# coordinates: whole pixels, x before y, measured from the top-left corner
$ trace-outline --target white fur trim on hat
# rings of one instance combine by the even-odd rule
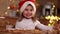
[[[35,13],[36,12],[36,8],[33,2],[29,1],[26,1],[21,7],[20,9],[21,13],[24,11],[27,6],[27,5],[31,4],[33,6],[34,12]]]

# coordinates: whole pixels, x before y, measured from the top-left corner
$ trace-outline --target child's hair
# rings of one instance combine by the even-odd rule
[[[20,12],[20,18],[19,16],[18,21],[20,21],[24,18],[23,13]],[[35,22],[37,18],[36,13],[35,14],[32,18],[33,21]],[[32,8],[34,7],[30,4],[27,6],[32,6]],[[33,10],[34,10],[34,9],[33,8]]]

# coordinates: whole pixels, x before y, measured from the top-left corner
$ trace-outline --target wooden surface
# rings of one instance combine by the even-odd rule
[[[3,19],[0,18],[0,30],[2,30],[6,29],[6,25],[10,25],[14,26],[16,22],[17,18],[14,18],[6,17]]]
[[[1,32],[0,30],[0,34],[41,34],[42,31],[36,30],[2,30]]]
[[[58,32],[55,30],[51,32],[52,31],[48,31],[36,30],[8,30],[4,29],[6,30],[0,30],[0,34],[60,34],[60,32]]]

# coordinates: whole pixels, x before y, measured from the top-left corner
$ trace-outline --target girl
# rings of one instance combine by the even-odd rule
[[[15,28],[19,30],[34,30],[35,28],[36,27],[42,30],[53,30],[53,27],[51,26],[47,26],[42,24],[37,20],[35,15],[36,11],[36,8],[34,4],[34,0],[26,0],[24,1],[19,3],[20,7],[19,5],[20,13],[20,15],[19,20],[17,20]]]

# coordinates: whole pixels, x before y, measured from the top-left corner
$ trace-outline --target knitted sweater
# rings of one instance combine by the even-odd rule
[[[23,18],[23,20],[19,22],[18,20],[16,23],[15,28],[19,30],[34,30],[35,28],[36,27],[43,30],[52,30],[54,28],[52,26],[48,26],[41,24],[37,19],[36,22],[33,23],[32,19],[29,19]]]

